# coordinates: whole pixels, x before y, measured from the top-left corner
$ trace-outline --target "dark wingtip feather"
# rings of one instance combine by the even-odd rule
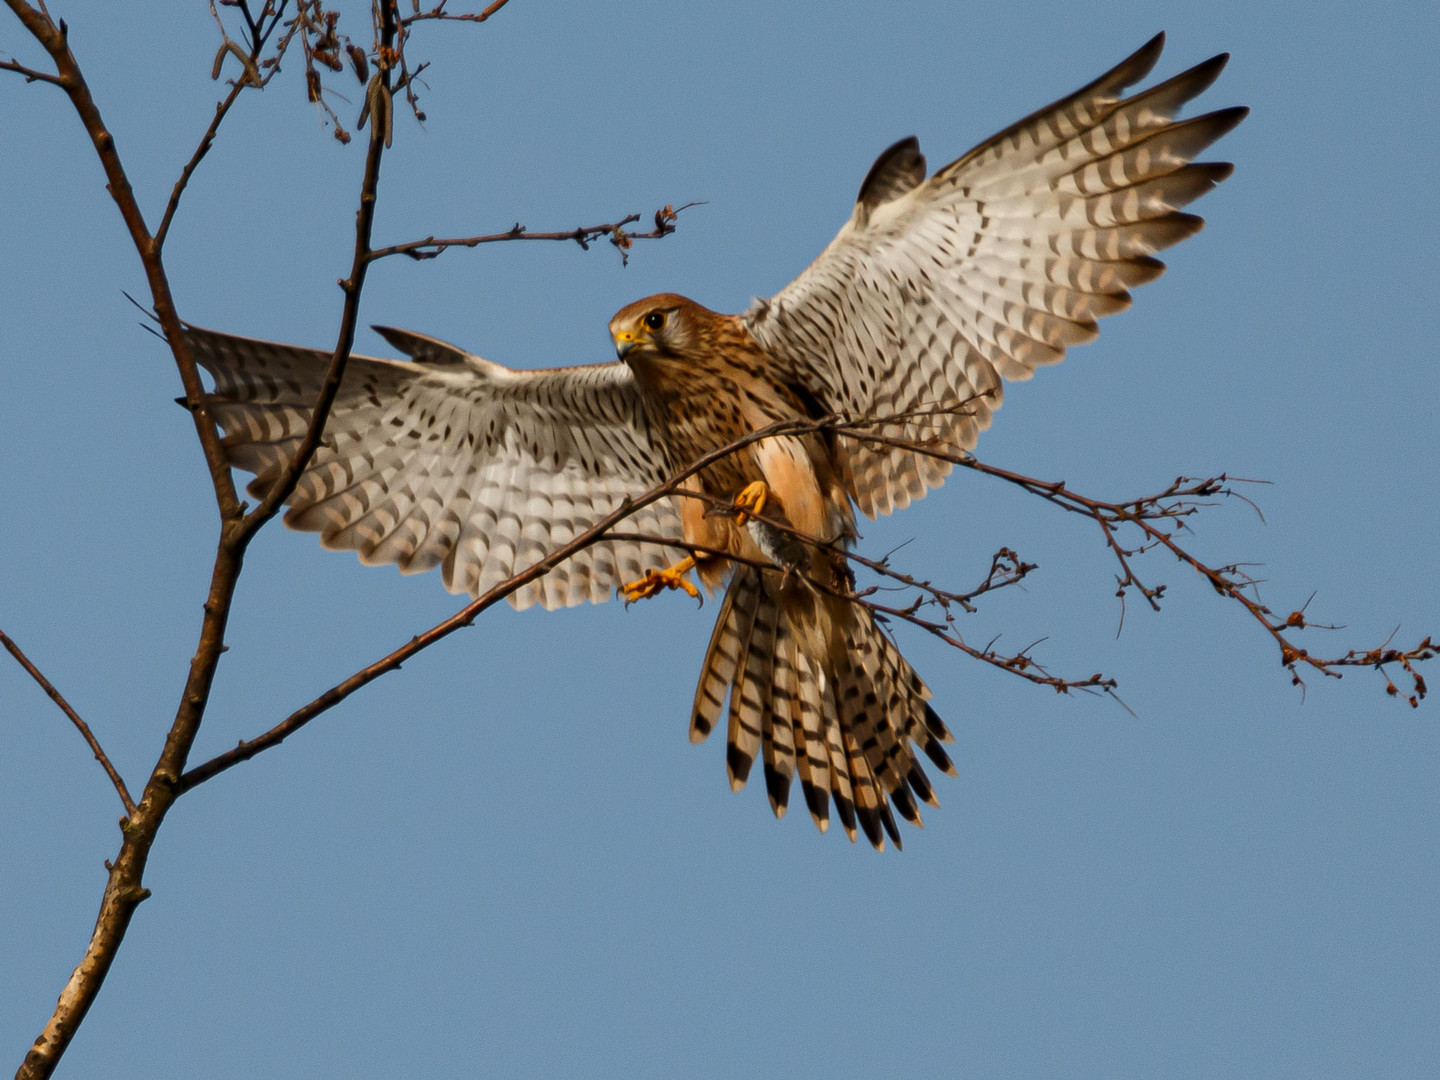
[[[1216,141],[1235,128],[1249,116],[1251,109],[1247,106],[1235,106],[1212,112],[1201,118],[1213,122],[1215,135],[1212,141]]]
[[[918,186],[926,177],[927,162],[920,150],[918,139],[912,135],[896,142],[880,154],[868,172],[857,196],[857,211],[862,217],[868,217],[869,212],[879,206],[896,199]]]
[[[1229,52],[1222,52],[1184,71],[1145,91],[1144,95],[1164,94],[1173,89],[1178,90],[1179,95],[1176,100],[1180,103],[1188,102],[1201,95],[1216,81],[1227,65],[1230,58]]]
[[[1081,93],[1103,86],[1112,85],[1123,88],[1134,84],[1148,76],[1158,62],[1163,52],[1166,40],[1166,31],[1160,31],[1133,53],[1088,86]]]

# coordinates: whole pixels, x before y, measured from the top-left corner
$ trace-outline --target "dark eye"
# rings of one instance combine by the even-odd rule
[[[643,320],[644,326],[653,331],[661,329],[665,322],[665,314],[658,312],[653,312],[646,315]]]

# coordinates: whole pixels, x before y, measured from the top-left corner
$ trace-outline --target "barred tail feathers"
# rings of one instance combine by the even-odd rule
[[[770,803],[777,818],[785,814],[792,782],[798,776],[811,817],[822,833],[828,829],[831,804],[852,842],[862,830],[873,846],[882,850],[887,834],[899,849],[901,840],[892,810],[916,826],[923,825],[916,801],[938,807],[934,792],[913,751],[918,746],[944,773],[956,773],[941,744],[953,738],[929,703],[930,692],[867,610],[847,602],[817,596],[776,572],[739,566],[727,589],[705,659],[695,698],[690,734],[692,741],[703,741],[725,712],[727,719],[727,772],[733,790],[743,788],[757,758],[762,762]]]

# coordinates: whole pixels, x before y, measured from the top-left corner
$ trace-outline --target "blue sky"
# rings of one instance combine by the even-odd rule
[[[955,733],[959,778],[936,785],[943,805],[897,856],[817,834],[802,809],[775,823],[760,786],[730,794],[719,740],[692,748],[684,733],[712,614],[679,597],[553,613],[497,610],[327,715],[290,742],[184,797],[160,835],[130,938],[60,1075],[174,1077],[903,1075],[1142,1077],[1428,1075],[1440,1052],[1440,745],[1432,700],[1412,713],[1368,670],[1294,689],[1261,631],[1175,564],[1152,558],[1146,571],[1170,586],[1162,615],[1131,605],[1121,634],[1111,565],[1084,524],[982,477],[962,475],[907,513],[865,527],[864,550],[964,585],[1007,543],[1042,569],[964,623],[969,641],[1026,645],[1060,673],[1113,673],[1129,708],[1028,687],[903,630],[899,637]],[[636,297],[671,289],[725,311],[782,288],[834,235],[875,153],[914,132],[935,166],[1169,30],[1160,78],[1228,49],[1233,63],[1200,107],[1253,106],[1253,116],[1212,153],[1238,172],[1199,207],[1210,224],[1094,343],[1012,392],[979,450],[986,460],[1112,498],[1156,491],[1179,474],[1254,476],[1265,522],[1237,503],[1200,518],[1193,550],[1214,563],[1255,562],[1271,605],[1348,626],[1312,646],[1334,652],[1438,631],[1436,439],[1440,23],[1434,4],[857,4],[512,3],[487,25],[423,29],[412,52],[428,60],[425,128],[402,118],[384,168],[376,240],[575,225],[695,199],[674,237],[638,247],[625,270],[611,251],[521,243],[375,267],[361,320],[433,333],[517,368],[608,359],[607,318]],[[0,78],[0,624],[71,698],[136,788],[154,762],[194,647],[216,516],[171,361],[121,294],[146,288],[84,135],[59,92]],[[363,154],[324,133],[291,65],[283,78],[239,106],[192,186],[170,239],[168,265],[182,315],[200,325],[311,345],[333,342]],[[81,953],[117,841],[115,795],[65,720],[8,659],[0,663],[0,1046],[17,1064]],[[222,751],[457,609],[436,576],[403,578],[276,529],[251,549],[199,755]],[[214,30],[203,3],[128,8],[54,0],[152,221],[212,111]],[[0,18],[0,52],[41,62],[9,14]],[[356,347],[391,354],[367,329]]]

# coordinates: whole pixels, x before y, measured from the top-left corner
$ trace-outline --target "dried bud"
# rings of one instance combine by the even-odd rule
[[[346,49],[359,83],[365,84],[369,77],[369,69],[368,60],[363,49],[351,43],[347,43]]]
[[[321,96],[321,83],[319,73],[313,68],[308,68],[306,72],[306,80],[308,100],[312,103],[319,103]]]

